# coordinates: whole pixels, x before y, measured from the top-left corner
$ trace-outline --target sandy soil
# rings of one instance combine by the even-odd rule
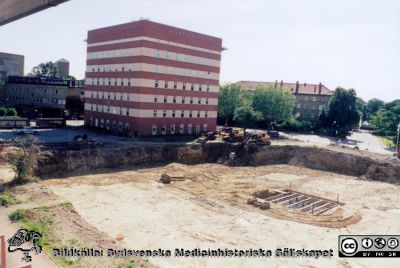
[[[390,259],[338,259],[337,254],[338,235],[351,234],[400,234],[400,203],[399,186],[386,183],[366,181],[357,178],[292,166],[283,165],[256,167],[231,167],[209,164],[190,166],[175,164],[165,166],[124,171],[108,171],[104,173],[78,176],[69,178],[48,180],[43,183],[56,194],[72,203],[76,211],[87,221],[100,230],[121,241],[127,249],[169,249],[173,251],[177,248],[194,249],[221,248],[238,249],[261,248],[273,250],[286,247],[300,249],[334,249],[334,257],[329,259],[293,258],[174,258],[149,258],[151,263],[164,267],[374,267],[398,267],[398,260]],[[338,194],[344,206],[331,210],[320,216],[302,216],[277,208],[264,211],[246,204],[246,200],[256,191],[270,188],[281,189],[287,188],[336,200]],[[160,184],[158,180],[163,172],[186,176],[187,180],[166,185]]]

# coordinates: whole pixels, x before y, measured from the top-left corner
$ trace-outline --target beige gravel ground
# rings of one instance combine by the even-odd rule
[[[291,258],[193,258],[189,259],[177,258],[149,258],[151,263],[164,267],[386,267],[399,267],[399,261],[394,259],[338,259],[337,254],[338,235],[351,234],[400,234],[400,203],[399,186],[382,182],[365,181],[357,178],[292,166],[282,165],[255,167],[230,167],[213,164],[189,166],[178,164],[164,166],[123,171],[114,170],[90,175],[85,175],[62,179],[48,180],[42,183],[50,188],[55,194],[72,203],[76,211],[89,223],[114,238],[118,237],[127,249],[156,249],[160,248],[173,250],[177,248],[193,249],[222,248],[236,249],[261,248],[273,250],[286,247],[300,249],[334,249],[334,257],[329,259]],[[284,189],[290,187],[294,190],[336,200],[339,193],[339,199],[346,204],[319,216],[308,216],[295,214],[279,208],[262,211],[246,204],[246,200],[257,190],[273,189]],[[163,172],[186,176],[187,180],[166,185],[160,184],[158,180]]]

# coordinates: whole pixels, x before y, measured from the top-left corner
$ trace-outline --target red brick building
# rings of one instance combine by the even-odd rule
[[[102,128],[111,132],[137,136],[187,134],[194,134],[215,129],[216,125],[222,39],[145,20],[134,22],[88,31],[88,37],[85,99],[85,124],[97,128]]]

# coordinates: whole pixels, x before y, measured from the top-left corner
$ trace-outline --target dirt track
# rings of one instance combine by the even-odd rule
[[[226,258],[150,258],[150,262],[165,267],[175,266],[194,267],[243,267],[247,266],[290,267],[376,267],[385,264],[385,267],[398,267],[398,260],[360,259],[337,259],[337,240],[339,234],[400,234],[400,203],[399,186],[386,183],[361,180],[354,177],[313,170],[294,166],[280,165],[253,167],[230,167],[213,164],[205,164],[190,166],[178,164],[171,164],[166,166],[125,171],[108,171],[104,173],[61,179],[48,180],[43,183],[63,198],[71,202],[80,215],[91,224],[115,238],[119,237],[126,248],[133,249],[167,249],[224,248],[237,249],[260,248],[273,250],[285,247],[300,249],[334,249],[333,259],[315,259],[241,258],[230,259]],[[285,189],[290,187],[294,190],[336,200],[338,193],[340,201],[346,204],[342,207],[332,210],[321,216],[299,216],[281,209],[262,211],[246,204],[246,201],[254,191],[275,188]],[[157,182],[163,172],[186,176],[188,180],[165,185]]]

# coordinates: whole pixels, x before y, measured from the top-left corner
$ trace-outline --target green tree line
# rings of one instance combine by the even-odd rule
[[[351,89],[337,88],[330,100],[328,107],[322,110],[318,122],[299,121],[294,113],[296,98],[291,92],[277,88],[260,86],[252,91],[242,89],[239,84],[228,84],[220,87],[218,115],[219,122],[228,125],[236,125],[245,128],[257,127],[264,128],[270,128],[275,125],[280,129],[284,129],[294,131],[316,131],[323,134],[329,134],[345,136],[351,129],[358,125],[362,112],[359,106],[359,102],[355,90]]]

